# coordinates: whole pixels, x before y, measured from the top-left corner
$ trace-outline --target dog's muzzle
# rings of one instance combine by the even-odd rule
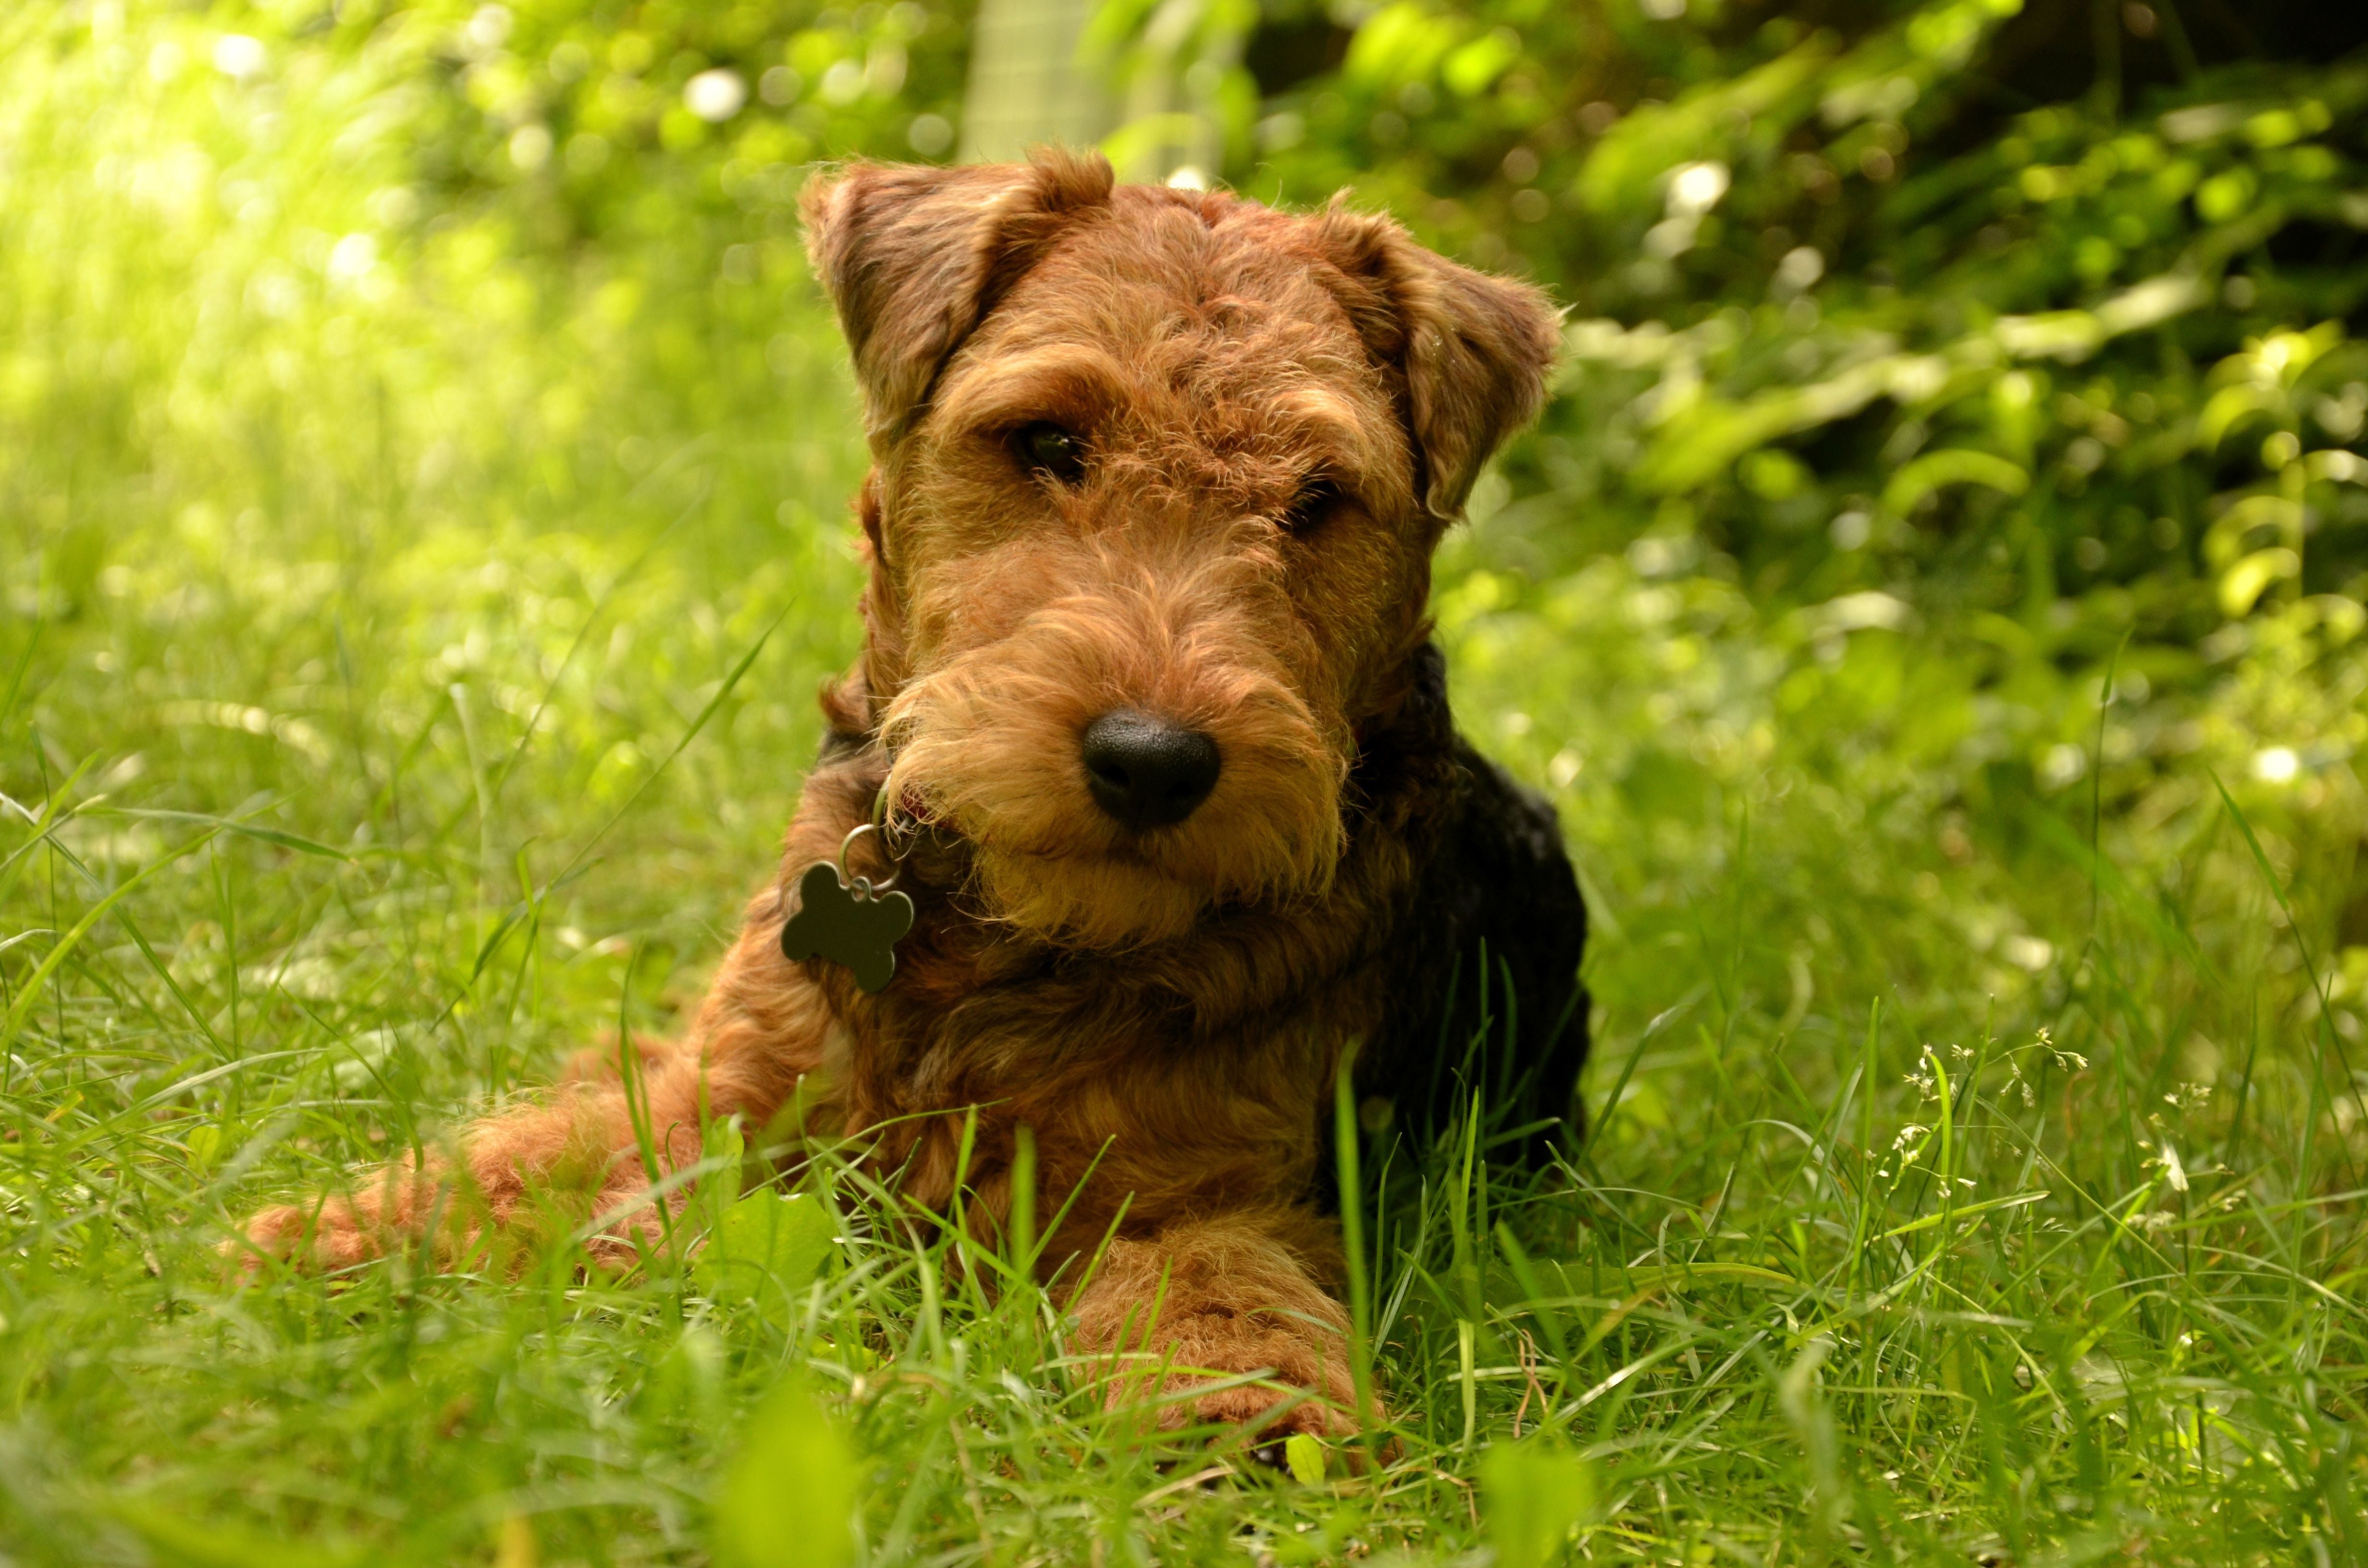
[[[1101,715],[1087,726],[1081,736],[1081,756],[1090,793],[1102,810],[1129,829],[1138,832],[1183,822],[1213,790],[1222,761],[1213,738],[1133,710],[1120,710]]]

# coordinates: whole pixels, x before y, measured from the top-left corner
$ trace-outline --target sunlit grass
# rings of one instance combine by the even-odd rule
[[[854,572],[837,523],[860,460],[830,324],[803,285],[725,278],[698,244],[557,264],[507,248],[495,208],[403,227],[395,153],[352,132],[372,85],[359,74],[281,81],[268,106],[203,67],[160,74],[145,40],[51,63],[9,54],[0,212],[0,1551],[21,1562],[704,1562],[725,1519],[827,1541],[833,1466],[843,1466],[866,1562],[1443,1562],[1493,1543],[1507,1568],[1560,1551],[1607,1561],[2344,1562],[2368,1555],[2362,1530],[2362,949],[2339,948],[2359,792],[2341,763],[2253,767],[2248,717],[2355,701],[2277,650],[2324,631],[2302,612],[2259,620],[2244,679],[2201,710],[2086,696],[2080,677],[1997,669],[1979,636],[1762,606],[1672,545],[1550,575],[1510,511],[1451,545],[1439,607],[1467,729],[1558,798],[1594,912],[1592,1136],[1565,1169],[1526,1177],[1495,1165],[1486,1118],[1426,1148],[1360,1149],[1365,1313],[1389,1443],[1324,1453],[1320,1479],[1274,1478],[1224,1433],[1164,1442],[1065,1342],[1060,1301],[837,1154],[810,1168],[777,1242],[694,1254],[723,1206],[713,1183],[639,1271],[581,1278],[566,1251],[439,1278],[399,1259],[338,1278],[230,1278],[216,1247],[256,1204],[334,1185],[549,1078],[569,1053],[679,1014],[770,861],[818,734],[812,689],[855,650]],[[2177,723],[2201,737],[2098,822],[2096,769]],[[800,1467],[771,1487],[727,1480],[742,1449]]]

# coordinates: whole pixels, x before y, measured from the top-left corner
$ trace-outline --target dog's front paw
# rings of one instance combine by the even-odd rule
[[[1309,1388],[1287,1392],[1271,1385],[1275,1380],[1256,1384],[1235,1385],[1202,1394],[1186,1405],[1198,1423],[1237,1426],[1251,1437],[1256,1449],[1270,1449],[1292,1436],[1305,1435],[1326,1438],[1346,1438],[1357,1434],[1353,1390],[1343,1387]]]
[[[1354,1388],[1341,1341],[1261,1312],[1238,1315],[1219,1312],[1193,1314],[1167,1325],[1159,1371],[1145,1369],[1112,1379],[1106,1398],[1113,1410],[1156,1401],[1156,1424],[1165,1430],[1212,1425],[1240,1427],[1257,1445],[1273,1444],[1296,1434],[1344,1438],[1359,1431]]]
[[[239,1236],[222,1244],[222,1252],[244,1276],[252,1277],[271,1262],[323,1273],[348,1267],[384,1255],[390,1239],[384,1223],[347,1199],[328,1198],[311,1204],[285,1204],[264,1209],[247,1221]]]
[[[1091,1285],[1076,1299],[1076,1346],[1114,1357],[1105,1396],[1110,1408],[1148,1409],[1156,1426],[1168,1430],[1210,1424],[1238,1427],[1251,1447],[1302,1434],[1329,1437],[1354,1436],[1361,1427],[1348,1358],[1348,1313],[1314,1278],[1303,1258],[1323,1254],[1331,1227],[1317,1217],[1292,1210],[1262,1210],[1199,1220],[1168,1227],[1146,1239],[1112,1242]],[[1364,1421],[1381,1421],[1378,1409],[1367,1409]]]
[[[319,1195],[305,1201],[268,1207],[253,1215],[220,1250],[245,1276],[252,1278],[270,1262],[309,1272],[333,1272],[398,1252],[430,1245],[443,1253],[466,1244],[478,1229],[469,1215],[455,1213],[453,1176],[448,1168],[433,1160],[424,1171],[407,1160],[379,1168],[347,1192]]]
[[[680,1244],[683,1238],[675,1228],[688,1207],[689,1191],[681,1188],[662,1197],[655,1196],[636,1166],[630,1180],[612,1181],[589,1206],[588,1221],[574,1227],[583,1254],[595,1267],[612,1275],[622,1274]]]

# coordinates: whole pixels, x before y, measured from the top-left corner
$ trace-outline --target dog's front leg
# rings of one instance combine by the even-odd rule
[[[646,1194],[654,1176],[643,1156],[640,1128],[646,1128],[661,1176],[700,1157],[696,1093],[686,1095],[679,1047],[644,1065],[648,1117],[641,1117],[617,1080],[567,1086],[542,1102],[480,1119],[462,1131],[453,1151],[429,1153],[424,1164],[406,1159],[359,1176],[350,1191],[264,1210],[247,1222],[245,1240],[256,1252],[323,1268],[343,1267],[383,1254],[417,1246],[448,1267],[491,1242],[507,1247],[548,1240],[590,1225],[594,1255],[619,1261],[633,1256],[633,1235],[655,1240],[665,1225]]]
[[[400,1249],[416,1248],[447,1266],[492,1244],[508,1252],[585,1230],[592,1256],[609,1265],[628,1263],[663,1233],[689,1192],[680,1182],[657,1196],[651,1189],[702,1157],[703,1126],[736,1114],[753,1130],[773,1123],[823,1060],[833,1017],[820,991],[778,956],[778,923],[752,919],[685,1039],[638,1055],[630,1088],[615,1063],[598,1060],[541,1102],[476,1120],[462,1131],[451,1153],[393,1164],[359,1176],[350,1191],[269,1208],[253,1216],[229,1249],[251,1266],[267,1256],[313,1267],[337,1268]]]
[[[1114,1241],[1072,1306],[1080,1348],[1111,1356],[1108,1399],[1113,1407],[1156,1402],[1157,1425],[1170,1429],[1200,1422],[1232,1423],[1269,1438],[1299,1433],[1344,1437],[1358,1429],[1344,1309],[1319,1280],[1339,1274],[1338,1228],[1304,1208],[1276,1208],[1177,1221],[1140,1238]],[[1256,1372],[1256,1382],[1232,1381]]]

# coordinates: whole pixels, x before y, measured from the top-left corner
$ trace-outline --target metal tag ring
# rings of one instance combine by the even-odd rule
[[[867,898],[887,892],[894,888],[901,873],[894,870],[884,880],[873,884],[867,879],[851,877],[848,869],[847,861],[849,849],[861,835],[867,833],[881,833],[881,828],[873,822],[868,821],[856,824],[844,837],[837,855],[837,865],[842,884],[853,888],[860,888]]]

